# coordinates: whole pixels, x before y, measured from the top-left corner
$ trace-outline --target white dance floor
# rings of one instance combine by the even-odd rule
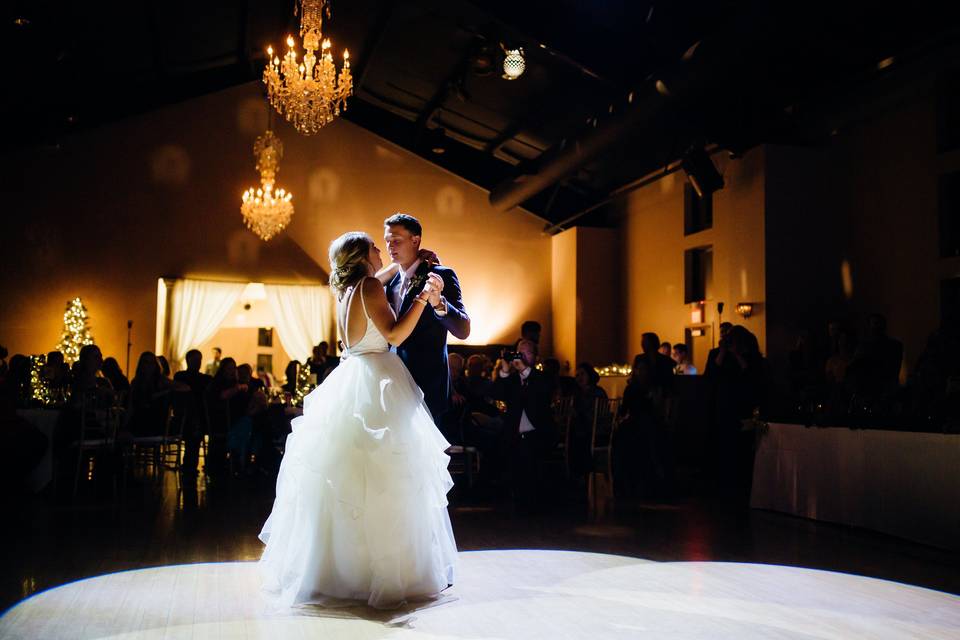
[[[255,563],[230,563],[166,566],[94,577],[42,592],[16,605],[0,618],[0,638],[225,639],[398,639],[711,638],[818,638],[844,640],[855,638],[960,638],[960,597],[916,587],[850,575],[778,566],[698,562],[660,563],[625,557],[575,552],[520,550],[461,553],[458,582],[439,603],[384,613],[358,606],[339,609],[303,608],[276,612],[260,594]]]

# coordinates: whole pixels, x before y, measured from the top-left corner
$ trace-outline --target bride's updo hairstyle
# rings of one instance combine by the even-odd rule
[[[335,239],[331,244],[329,249],[330,273],[330,285],[340,296],[348,287],[358,284],[368,273],[368,257],[373,241],[365,232],[348,232]]]

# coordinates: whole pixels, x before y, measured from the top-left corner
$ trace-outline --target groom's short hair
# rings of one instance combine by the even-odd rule
[[[422,236],[422,227],[419,221],[414,217],[407,214],[397,213],[387,218],[384,222],[384,226],[401,226],[407,230],[413,235],[418,236]]]

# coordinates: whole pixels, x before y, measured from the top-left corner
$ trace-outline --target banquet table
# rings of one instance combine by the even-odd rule
[[[40,493],[53,479],[53,464],[52,445],[54,437],[54,431],[60,414],[59,410],[45,409],[24,409],[17,411],[17,415],[31,424],[46,436],[49,444],[42,459],[26,480],[26,486],[34,493]]]
[[[773,510],[813,519],[861,527],[948,549],[960,549],[960,435],[830,427],[808,427],[791,424],[770,423],[768,429],[760,436],[755,458],[751,500],[751,507]]]

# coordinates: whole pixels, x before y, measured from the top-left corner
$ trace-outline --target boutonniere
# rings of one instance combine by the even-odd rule
[[[410,283],[409,294],[416,294],[420,293],[423,289],[427,278],[427,274],[423,274],[417,273],[411,278]]]
[[[410,286],[408,290],[408,294],[418,295],[424,287],[430,272],[430,266],[422,262],[410,280]]]

